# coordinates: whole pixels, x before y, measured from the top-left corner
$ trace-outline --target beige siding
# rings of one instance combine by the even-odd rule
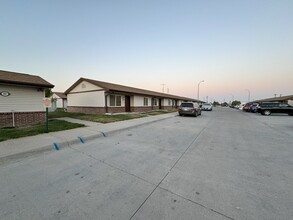
[[[67,106],[71,106],[90,107],[104,107],[105,105],[105,98],[104,91],[92,91],[94,92],[76,93],[70,94],[72,93],[67,94]]]
[[[0,96],[0,112],[9,112],[13,111],[18,112],[41,111],[44,111],[43,103],[42,103],[44,95],[44,92],[32,87],[5,85],[0,85],[0,91],[6,91],[10,93],[10,96],[6,97]]]
[[[82,81],[81,83],[77,85],[74,89],[70,91],[70,93],[81,92],[90,91],[97,90],[101,90],[102,88],[97,86],[85,81]]]
[[[133,106],[144,106],[144,97],[142,96],[134,96],[134,101]],[[148,103],[150,107],[151,103],[150,105],[151,101],[151,100],[150,97]]]
[[[175,100],[169,99],[164,99],[163,104],[165,106],[172,106],[172,100],[175,104]],[[169,102],[170,100],[170,104]]]

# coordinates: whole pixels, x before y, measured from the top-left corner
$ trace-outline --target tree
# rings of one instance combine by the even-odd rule
[[[221,104],[219,102],[215,101],[213,102],[213,106],[219,106]]]
[[[50,97],[54,94],[53,93],[51,89],[52,88],[48,88],[46,89],[45,90],[45,97],[49,98]]]
[[[232,106],[240,105],[242,103],[240,101],[236,100],[235,99],[232,103]]]

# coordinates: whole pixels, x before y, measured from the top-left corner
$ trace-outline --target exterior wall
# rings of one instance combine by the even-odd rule
[[[133,99],[133,105],[131,107],[132,110],[131,111],[135,112],[139,112],[155,110],[159,109],[159,100],[157,97],[157,105],[152,106],[152,102],[153,98],[151,97],[143,96],[139,96],[135,95]],[[144,106],[144,98],[148,98],[148,105],[146,106]],[[162,102],[162,109],[163,107],[163,100]],[[143,110],[144,109],[146,110]]]
[[[89,91],[99,90],[103,90],[103,88],[97,86],[90,83],[86,81],[83,81],[79,84],[76,87],[70,91],[70,93],[82,92]]]
[[[151,99],[150,97],[138,96],[136,94],[133,98],[133,103],[132,103],[133,105],[131,106],[136,107],[140,107],[144,106],[144,98],[148,98],[148,106],[151,106]]]
[[[14,115],[10,112],[6,112],[8,113],[0,113],[0,128],[7,127],[13,127],[13,126],[17,127],[21,127],[35,124],[40,123],[44,123],[46,118],[45,112],[15,112]],[[14,116],[14,120],[13,119]]]
[[[172,109],[176,108],[176,100],[172,99],[164,99],[164,106],[163,104],[164,108],[164,109],[168,110],[172,110]],[[177,102],[178,107],[181,103],[180,101],[177,101]],[[169,102],[170,100],[170,104]]]
[[[131,107],[131,111],[134,112],[145,112],[153,110],[151,106],[143,106],[141,107]]]
[[[0,85],[0,91],[6,91],[10,93],[10,95],[6,97],[0,96],[0,112],[12,112],[10,111],[19,112],[34,112],[43,111],[45,110],[42,103],[44,95],[44,91],[38,91],[38,88],[32,87],[19,86],[9,85]]]
[[[72,106],[68,106],[67,109],[68,112],[75,112],[89,114],[93,114],[106,113],[106,108],[104,107],[88,107]]]
[[[93,92],[75,93],[71,93],[67,94],[67,108],[76,106],[83,107],[105,107],[105,98],[104,91],[91,91]]]
[[[292,106],[293,106],[293,100],[288,100],[288,104]]]
[[[171,110],[175,109],[175,107],[169,106],[164,106],[164,109],[167,110]]]
[[[6,97],[0,96],[0,128],[5,127],[12,127],[14,126],[19,127],[26,126],[38,123],[42,123],[45,122],[45,113],[44,109],[43,104],[44,91],[41,90],[35,87],[20,86],[12,85],[4,85],[0,84],[0,91],[6,91],[10,93],[10,95]]]

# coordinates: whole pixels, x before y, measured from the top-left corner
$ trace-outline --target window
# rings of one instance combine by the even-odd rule
[[[157,99],[155,97],[153,100],[153,105],[156,106],[157,106]]]
[[[121,106],[121,96],[110,95],[110,106]]]
[[[116,96],[116,106],[121,106],[121,96]]]
[[[148,98],[144,98],[144,106],[148,106]]]
[[[115,96],[114,95],[110,95],[110,106],[115,106]]]
[[[288,107],[290,106],[286,103],[280,103],[280,107]]]
[[[194,107],[193,103],[183,103],[182,102],[181,107],[186,107],[193,108]]]
[[[168,106],[171,106],[171,100],[169,98],[168,102]]]

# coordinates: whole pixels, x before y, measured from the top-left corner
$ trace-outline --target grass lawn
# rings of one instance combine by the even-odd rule
[[[78,113],[62,112],[50,112],[49,114],[49,118],[72,117],[70,118],[73,118],[83,120],[96,122],[103,123],[107,123],[132,119],[144,117],[157,115],[169,113],[175,111],[158,110],[157,111],[153,111],[141,113],[121,114],[115,114],[111,115],[103,114],[93,114],[95,115],[89,114]]]
[[[126,120],[157,115],[169,113],[176,110],[169,111],[163,110],[156,110],[158,111],[153,111],[141,113],[121,114],[115,114],[111,115],[99,114],[92,115],[80,113],[72,113],[59,111],[55,112],[49,112],[49,124],[48,128],[49,132],[51,132],[71,129],[80,127],[84,127],[84,124],[72,123],[66,121],[54,119],[54,118],[67,117],[83,120],[96,122],[103,123],[107,123]],[[0,128],[0,142],[5,140],[12,139],[29,136],[33,136],[39,134],[45,133],[45,124],[37,124],[37,125],[21,128]]]
[[[19,137],[33,136],[39,134],[45,133],[45,124],[37,124],[37,125],[21,128],[1,128],[0,131],[0,141],[4,141],[10,139],[21,138]],[[51,132],[65,130],[81,127],[85,126],[81,124],[66,122],[68,121],[50,119],[49,122],[48,127],[48,131]]]

